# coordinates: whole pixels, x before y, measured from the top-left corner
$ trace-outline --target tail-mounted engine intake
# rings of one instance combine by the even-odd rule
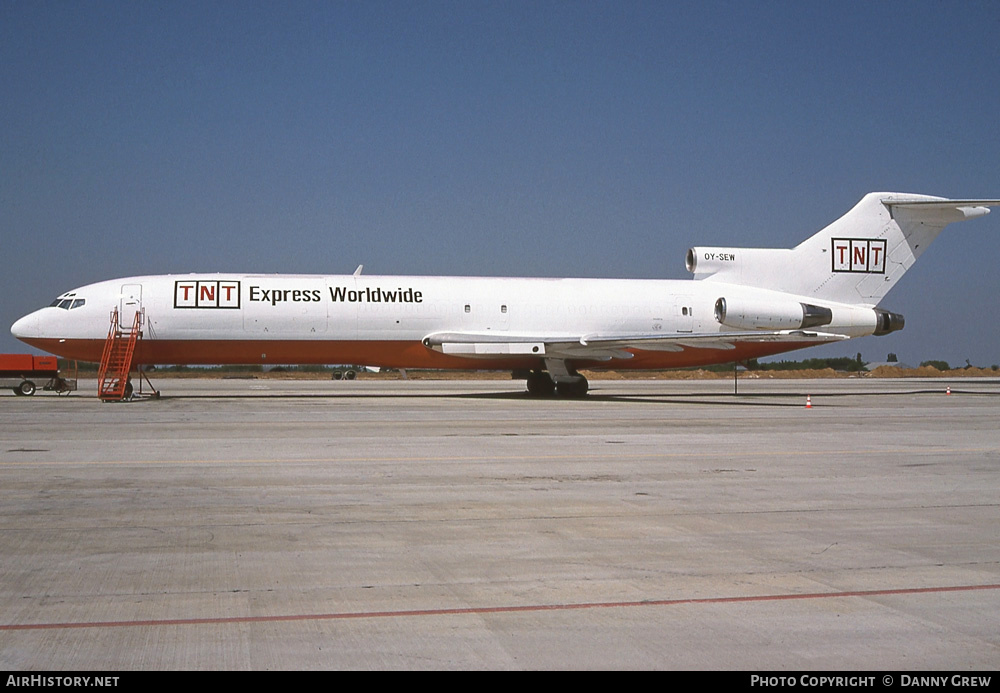
[[[904,316],[877,308],[874,311],[876,315],[876,326],[874,334],[880,336],[903,329],[905,323]]]
[[[816,327],[831,323],[833,319],[832,310],[828,308],[794,301],[775,302],[741,299],[728,299],[721,297],[715,302],[715,317],[719,323],[729,327],[744,329],[798,329]]]
[[[685,264],[688,271],[694,274],[711,274],[721,269],[730,269],[738,264],[738,255],[741,260],[746,249],[724,248],[694,247],[688,250],[685,257]]]

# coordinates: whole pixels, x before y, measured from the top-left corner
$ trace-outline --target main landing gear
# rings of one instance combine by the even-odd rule
[[[526,375],[527,380],[526,383],[528,393],[534,396],[551,396],[555,391],[556,385],[547,372],[538,370],[532,370]],[[518,377],[516,373],[514,377]]]
[[[534,396],[551,396],[556,392],[560,397],[575,398],[583,397],[588,393],[589,385],[587,378],[574,371],[553,377],[548,372],[541,370],[532,370],[522,377],[526,377],[528,393]]]

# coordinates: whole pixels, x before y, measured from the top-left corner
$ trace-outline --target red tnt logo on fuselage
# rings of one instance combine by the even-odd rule
[[[236,309],[240,308],[240,282],[233,280],[177,280],[175,283],[174,308],[213,308]]]
[[[832,243],[832,271],[837,272],[871,273],[880,274],[885,274],[886,250],[886,239],[855,239],[833,238]]]

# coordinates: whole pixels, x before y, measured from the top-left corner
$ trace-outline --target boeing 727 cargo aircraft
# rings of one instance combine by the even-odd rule
[[[738,361],[861,336],[886,334],[903,328],[903,317],[877,305],[947,224],[987,214],[1000,200],[957,200],[901,193],[870,193],[841,218],[793,249],[690,248],[685,261],[695,280],[560,279],[393,276],[343,276],[212,274],[141,276],[98,282],[62,294],[52,304],[18,320],[10,330],[19,340],[62,357],[100,362],[113,311],[123,325],[142,325],[132,364],[314,364],[351,363],[400,368],[511,370],[524,375],[531,394],[585,395],[589,383],[578,369],[664,369]]]

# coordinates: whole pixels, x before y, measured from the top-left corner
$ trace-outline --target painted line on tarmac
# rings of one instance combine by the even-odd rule
[[[16,631],[60,629],[153,627],[196,625],[246,624],[280,622],[427,617],[462,615],[480,615],[615,608],[662,607],[689,605],[703,605],[861,597],[865,598],[989,590],[1000,590],[1000,584],[975,585],[847,591],[839,592],[704,598],[529,605],[405,610],[264,616],[170,619],[22,624],[0,624],[0,631]]]

